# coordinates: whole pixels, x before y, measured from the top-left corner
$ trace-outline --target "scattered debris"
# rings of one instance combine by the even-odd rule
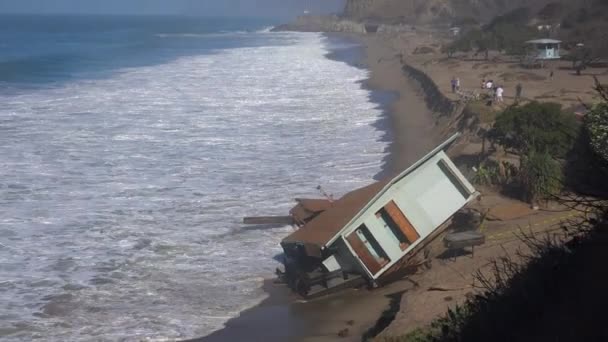
[[[454,288],[445,287],[441,286],[432,286],[427,289],[427,291],[431,292],[432,291],[449,292],[450,291],[458,291],[468,289],[473,287],[470,285],[467,286]]]

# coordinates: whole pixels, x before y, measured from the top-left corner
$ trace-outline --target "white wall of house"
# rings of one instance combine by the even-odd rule
[[[376,240],[382,247],[391,260],[380,272],[373,276],[366,270],[371,277],[376,278],[398,261],[426,237],[447,220],[457,211],[473,198],[475,191],[473,187],[464,177],[442,150],[425,163],[396,183],[349,225],[341,233],[344,243],[349,246],[350,252],[354,254],[345,238],[364,223]],[[395,243],[395,239],[383,227],[382,221],[377,218],[375,213],[382,209],[391,199],[395,202],[421,237],[404,251]],[[458,180],[462,186],[460,191],[453,184],[454,179]],[[443,171],[447,168],[454,177],[448,177]],[[438,164],[441,160],[447,166],[443,170]],[[462,193],[462,189],[466,190],[465,198]]]

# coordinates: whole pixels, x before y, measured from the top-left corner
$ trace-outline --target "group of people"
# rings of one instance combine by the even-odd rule
[[[500,103],[504,102],[503,93],[504,95],[504,89],[502,85],[496,85],[492,79],[488,80],[482,79],[481,86],[481,88],[487,90],[487,91],[492,93],[492,97],[496,102]]]
[[[495,83],[492,79],[482,79],[481,84],[481,89],[488,92],[493,97],[491,102],[502,103],[504,102],[504,87]],[[460,82],[460,78],[454,76],[451,80],[451,84],[452,92],[455,93],[460,92],[461,86]],[[517,103],[521,99],[523,86],[519,82],[515,88],[515,102]]]

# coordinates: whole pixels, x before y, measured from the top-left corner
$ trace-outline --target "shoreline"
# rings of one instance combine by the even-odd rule
[[[284,286],[273,284],[273,279],[266,279],[263,288],[268,296],[259,304],[242,312],[227,322],[224,328],[204,337],[187,341],[194,342],[211,342],[237,340],[266,341],[360,341],[363,335],[372,337],[381,332],[392,319],[386,317],[395,314],[395,303],[399,303],[403,293],[411,289],[412,283],[401,280],[377,290],[353,289],[307,302],[300,301]],[[368,70],[370,76],[360,85],[370,92],[371,100],[382,109],[382,114],[372,126],[384,133],[383,139],[388,143],[387,153],[383,159],[381,170],[372,178],[376,180],[398,173],[427,153],[439,140],[433,113],[428,107],[423,91],[415,80],[406,75],[396,51],[380,37],[349,34],[325,34],[328,40],[337,39],[356,44],[354,48],[339,49],[329,52],[326,57]]]
[[[362,83],[362,87],[371,93],[371,101],[379,105],[383,112],[382,117],[372,126],[384,132],[384,139],[389,143],[388,154],[384,157],[382,169],[374,178],[378,180],[400,172],[423,156],[437,144],[441,142],[442,137],[438,134],[434,112],[447,112],[452,110],[451,103],[449,107],[444,103],[439,107],[432,99],[433,94],[428,92],[428,81],[423,85],[423,80],[412,75],[413,70],[427,77],[432,85],[435,92],[439,92],[435,83],[422,72],[408,64],[403,64],[398,51],[394,50],[383,36],[348,33],[324,33],[329,37],[338,37],[343,40],[350,41],[359,46],[361,56],[356,61],[339,58],[335,58],[335,54],[329,53],[328,58],[344,62],[355,67],[366,69],[369,73],[369,77]],[[442,97],[443,103],[450,99]]]
[[[390,91],[397,95],[387,108],[388,131],[392,138],[389,145],[389,151],[385,165],[387,175],[399,173],[423,156],[440,142],[441,138],[437,133],[437,127],[434,114],[427,104],[426,95],[416,80],[411,78],[405,73],[399,51],[394,50],[391,45],[386,43],[385,39],[381,36],[369,35],[352,35],[365,47],[365,65],[370,72],[370,76],[364,85],[373,91]]]

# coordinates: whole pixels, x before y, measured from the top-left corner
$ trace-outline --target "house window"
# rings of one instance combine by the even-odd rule
[[[407,249],[411,243],[407,238],[398,225],[388,213],[385,208],[383,208],[375,214],[380,222],[383,226],[385,232],[394,243],[399,246],[401,250]]]
[[[446,161],[442,159],[437,164],[441,170],[446,176],[462,196],[467,200],[471,194],[471,193],[465,186],[461,181],[453,172],[449,166],[447,165]]]
[[[356,231],[356,234],[369,252],[380,265],[382,266],[386,265],[389,261],[388,257],[365,225],[361,225]]]

